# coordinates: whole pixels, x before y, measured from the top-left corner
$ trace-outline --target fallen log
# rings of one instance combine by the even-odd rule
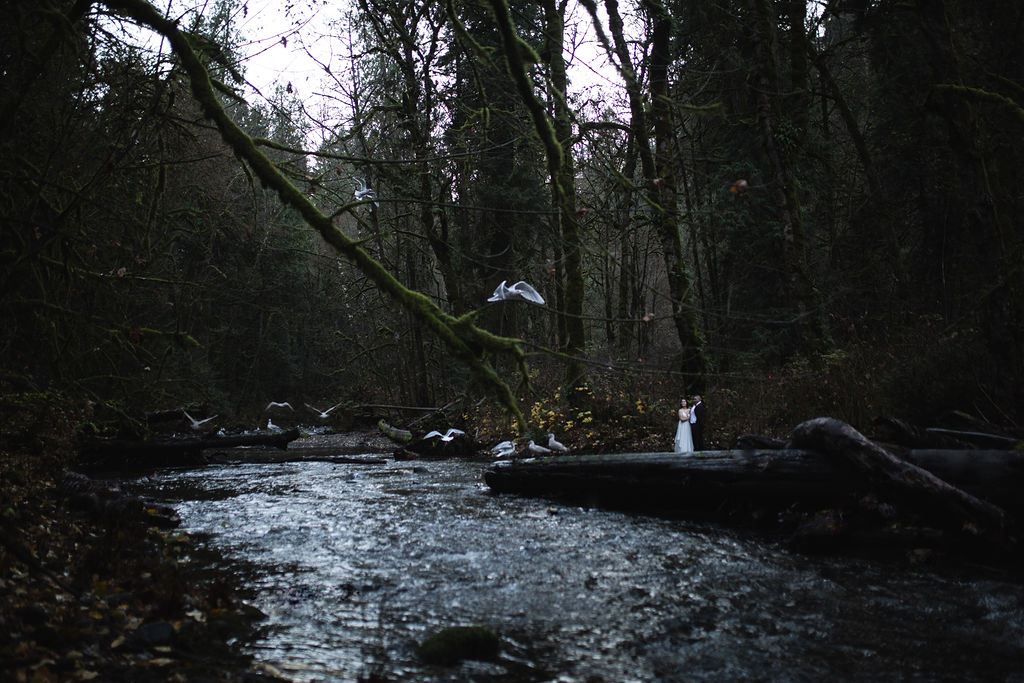
[[[412,435],[411,431],[399,428],[392,425],[382,419],[378,421],[378,427],[379,431],[397,444],[405,444],[412,440]]]
[[[806,421],[795,428],[791,440],[793,446],[817,450],[829,457],[838,455],[888,495],[900,501],[910,501],[914,504],[947,515],[953,524],[960,524],[964,530],[986,538],[991,542],[1010,549],[1016,546],[1012,519],[1002,508],[951,484],[925,469],[899,458],[866,438],[851,426],[836,419],[824,417]]]
[[[787,449],[754,449],[702,452],[694,454],[640,453],[562,456],[494,463],[483,475],[487,484],[495,493],[515,493],[567,499],[598,507],[612,507],[705,518],[733,517],[740,510],[759,520],[788,519],[796,524],[826,509],[848,510],[866,524],[834,524],[842,515],[821,515],[816,523],[822,533],[842,534],[853,527],[866,538],[885,527],[885,537],[925,538],[932,523],[955,535],[981,538],[998,548],[1017,549],[1012,515],[1024,516],[1024,503],[1019,493],[1024,485],[1024,453],[1017,451],[922,450],[905,452],[903,461],[837,420],[806,422],[797,429]],[[923,532],[894,533],[905,522]]]
[[[652,510],[697,508],[734,497],[784,505],[800,501],[828,505],[854,493],[863,480],[853,467],[810,450],[790,449],[740,449],[724,451],[710,451],[688,456],[669,453],[636,453],[564,456],[496,462],[485,473],[485,482],[497,493],[580,494],[587,500],[628,501],[635,498],[636,506]],[[906,460],[971,494],[999,506],[1018,517],[1024,517],[1024,453],[1016,451],[911,450],[901,454]]]
[[[134,470],[171,466],[193,466],[206,464],[204,450],[259,446],[286,449],[289,443],[299,437],[298,428],[279,433],[264,433],[220,436],[213,434],[185,438],[154,440],[92,439],[82,442],[78,448],[78,462],[80,467],[92,471],[113,471]]]
[[[573,455],[518,460],[493,464],[484,474],[486,484],[496,493],[518,493],[569,498],[600,507],[619,507],[666,512],[714,510],[731,500],[785,506],[796,500],[825,505],[849,493],[848,478],[854,471],[852,467],[824,459],[814,452],[795,449],[709,451],[688,455],[669,453],[640,453]]]

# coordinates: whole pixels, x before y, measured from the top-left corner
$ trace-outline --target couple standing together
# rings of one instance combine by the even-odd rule
[[[681,405],[678,411],[678,424],[675,436],[674,447],[674,453],[680,453],[691,452],[704,450],[703,430],[704,426],[704,409],[701,396],[697,395],[694,398],[694,405],[690,407],[686,399],[681,399]]]

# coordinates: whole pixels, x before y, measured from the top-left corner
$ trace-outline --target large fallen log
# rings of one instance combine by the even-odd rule
[[[485,481],[494,492],[565,498],[593,506],[625,508],[698,517],[720,517],[740,510],[755,511],[763,520],[788,513],[794,506],[811,513],[823,509],[870,510],[876,517],[880,509],[911,508],[925,517],[940,515],[942,527],[961,533],[965,528],[1000,546],[1015,547],[1011,515],[1024,516],[1024,501],[1019,493],[1024,485],[1024,453],[1017,451],[971,451],[937,450],[904,452],[902,461],[837,421],[814,423],[802,425],[787,449],[755,449],[703,452],[695,454],[643,453],[563,456],[495,463],[485,473]]]
[[[78,444],[78,466],[91,471],[110,471],[135,470],[171,466],[192,466],[206,464],[204,450],[259,446],[286,449],[289,443],[299,437],[298,428],[278,433],[263,433],[221,436],[214,434],[183,438],[155,440],[101,439],[91,439]]]
[[[824,504],[848,493],[847,478],[853,471],[852,467],[822,459],[817,453],[801,449],[709,451],[690,455],[670,453],[640,453],[573,455],[526,459],[496,463],[485,472],[485,482],[495,492],[564,497],[582,501],[595,506],[622,507],[666,512],[712,510],[732,500],[786,505],[795,500]]]

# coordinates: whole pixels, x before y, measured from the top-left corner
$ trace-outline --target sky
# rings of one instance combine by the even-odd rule
[[[272,95],[275,81],[284,85],[291,83],[294,91],[305,101],[321,90],[325,82],[322,68],[304,52],[306,47],[323,62],[331,61],[327,48],[332,41],[316,39],[327,33],[330,23],[341,15],[343,3],[320,0],[293,0],[287,3],[276,0],[248,0],[246,15],[237,17],[237,26],[247,38],[242,50],[249,55],[246,64],[247,79],[266,97]],[[577,6],[578,14],[588,20],[581,26],[580,45],[576,53],[581,57],[578,64],[570,68],[570,78],[581,87],[614,85],[618,78],[606,67],[602,67],[601,51],[585,10]]]

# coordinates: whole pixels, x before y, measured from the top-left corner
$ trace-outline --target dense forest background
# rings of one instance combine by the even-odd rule
[[[355,0],[319,10],[330,13],[328,87],[314,104],[290,82],[259,94],[246,84],[246,37],[237,27],[250,8],[239,0],[148,5],[138,0],[7,2],[0,31],[0,390],[9,406],[28,395],[88,408],[84,420],[139,432],[147,412],[184,408],[233,424],[256,424],[269,400],[328,407],[341,402],[348,417],[385,409],[368,406],[446,407],[445,420],[504,420],[521,405],[520,430],[555,429],[582,443],[615,423],[670,433],[679,395],[704,393],[721,443],[737,431],[772,432],[825,413],[862,426],[880,414],[927,422],[955,408],[997,423],[1020,423],[1024,414],[1024,5],[1008,0],[797,0],[473,1]],[[596,48],[611,61],[613,78],[576,84],[578,35],[597,21]],[[502,280],[533,284],[547,302],[486,301]],[[375,190],[378,201],[356,200],[357,177]],[[244,135],[227,134],[219,112],[236,122]],[[199,67],[217,100],[204,97]],[[425,414],[397,411],[396,424]]]

